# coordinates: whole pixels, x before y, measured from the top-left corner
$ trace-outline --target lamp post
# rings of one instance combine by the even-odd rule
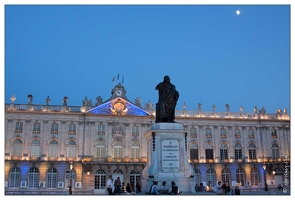
[[[73,166],[71,162],[70,167],[70,171],[69,184],[69,195],[72,195],[72,172]]]
[[[266,165],[264,162],[263,166],[264,172],[264,185],[265,183],[264,191],[268,191],[268,186],[266,180]]]

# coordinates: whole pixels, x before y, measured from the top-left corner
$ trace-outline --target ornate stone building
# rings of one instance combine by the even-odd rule
[[[33,95],[28,95],[28,104],[15,104],[16,97],[12,96],[11,103],[5,103],[5,194],[66,194],[71,187],[73,194],[106,194],[106,181],[111,173],[115,179],[120,176],[121,182],[141,184],[143,193],[150,188],[147,184],[148,174],[145,167],[149,159],[149,150],[152,146],[152,142],[145,139],[144,135],[155,122],[155,113],[154,106],[149,102],[142,108],[140,99],[136,98],[134,103],[127,98],[125,88],[120,83],[112,89],[112,96],[107,100],[103,102],[100,96],[96,98],[97,102],[93,105],[86,97],[80,106],[67,106],[68,97],[64,97],[62,105],[50,105],[50,100],[48,96],[45,105],[33,104]],[[265,182],[268,188],[275,188],[279,183],[283,186],[290,177],[288,171],[286,179],[286,172],[290,159],[290,120],[287,111],[278,110],[276,114],[267,114],[264,108],[258,111],[254,106],[254,113],[244,113],[242,106],[239,112],[230,112],[229,105],[226,105],[226,112],[215,112],[214,104],[211,112],[203,112],[199,103],[197,111],[188,111],[184,103],[183,110],[176,110],[176,121],[183,124],[186,132],[185,136],[187,156],[190,164],[194,170],[194,174],[190,178],[200,185],[201,181],[206,185],[210,184],[212,188],[218,179],[234,185],[239,184],[241,189],[265,188]]]

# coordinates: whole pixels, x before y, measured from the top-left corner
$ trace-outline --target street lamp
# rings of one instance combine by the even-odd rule
[[[265,185],[264,190],[267,191],[268,191],[268,186],[266,180],[266,165],[264,162],[263,166],[264,172],[264,181]]]
[[[69,195],[72,195],[72,172],[73,166],[71,162],[70,167],[70,171],[69,184]]]

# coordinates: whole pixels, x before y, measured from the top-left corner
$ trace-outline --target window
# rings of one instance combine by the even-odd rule
[[[69,142],[68,140],[67,147],[67,156],[65,157],[70,158],[76,158],[76,142],[74,140],[70,140]]]
[[[49,145],[49,148],[48,157],[55,158],[59,157],[58,156],[58,142],[56,140],[52,140]]]
[[[106,187],[106,174],[104,170],[100,169],[98,169],[95,173],[94,188],[95,189],[105,189]]]
[[[105,135],[105,125],[100,124],[99,126],[98,124],[98,130],[97,134],[100,135]]]
[[[197,129],[194,127],[193,126],[190,130],[190,137],[193,138],[197,138]]]
[[[234,134],[235,138],[241,138],[240,129],[237,128],[233,131],[235,131],[235,136]]]
[[[66,171],[65,176],[65,188],[69,188],[70,184],[71,181],[72,187],[73,189],[76,181],[76,171],[74,169],[70,170],[69,167]]]
[[[71,135],[76,135],[76,124],[71,124],[73,123],[69,124],[69,130],[68,134]]]
[[[141,177],[140,172],[137,170],[132,170],[130,173],[130,183],[134,183],[134,186],[136,186],[136,184],[139,180],[140,182]]]
[[[226,129],[222,128],[220,130],[220,138],[226,138],[227,137],[226,133]]]
[[[249,159],[251,160],[255,160],[256,158],[256,148],[255,144],[251,143],[250,145],[249,143]]]
[[[207,170],[206,173],[206,177],[207,185],[211,186],[209,187],[214,187],[216,182],[215,176],[215,172],[214,169],[211,168]]]
[[[256,168],[252,168],[250,172],[251,182],[251,186],[258,186],[259,180],[258,181],[258,176],[259,174],[257,169]]]
[[[276,129],[273,129],[271,133],[271,137],[273,138],[277,138],[277,134]]]
[[[35,122],[33,126],[33,133],[36,134],[40,134],[41,124],[42,123]]]
[[[211,128],[206,128],[205,131],[205,137],[208,138],[212,138],[212,132]]]
[[[57,170],[54,168],[50,168],[49,170],[48,168],[47,175],[47,188],[57,188]]]
[[[30,156],[33,157],[40,157],[41,153],[41,148],[40,141],[36,139],[31,142],[31,147]]]
[[[234,148],[235,156],[235,160],[243,159],[242,158],[242,148],[241,144],[237,143],[238,144],[235,144]]]
[[[254,131],[251,127],[248,131],[248,138],[255,138],[254,133]]]
[[[105,156],[105,152],[106,146],[104,142],[103,141],[99,141],[96,145],[96,157],[99,158],[104,158]]]
[[[222,181],[226,183],[227,181],[229,184],[230,180],[230,173],[229,169],[226,168],[222,170],[221,173],[221,177]]]
[[[239,186],[244,186],[245,184],[245,173],[243,169],[241,168],[240,168],[236,170],[236,181],[238,185],[239,183]]]
[[[139,127],[135,125],[132,127],[132,136],[139,136]]]
[[[138,143],[137,142],[133,142],[131,145],[131,158],[140,158],[140,148],[138,147],[140,147]]]
[[[15,133],[22,133],[23,123],[21,122],[16,122]]]
[[[122,158],[122,149],[123,147],[121,142],[116,142],[114,145],[114,158]]]
[[[227,159],[228,159],[228,146],[227,145],[223,143],[223,144],[220,145],[220,160],[223,161]]]
[[[12,188],[18,188],[20,185],[20,168],[16,167],[14,167],[10,169],[9,176],[9,187]]]
[[[213,161],[213,146],[211,144],[207,143],[205,147],[205,153],[206,159],[207,161],[212,159]]]
[[[273,144],[272,147],[272,155],[273,159],[278,159],[279,157],[279,146],[277,144]]]
[[[198,145],[194,143],[193,142],[190,146],[190,160],[198,160]]]
[[[28,176],[28,187],[31,188],[38,188],[39,186],[39,172],[38,168],[34,167],[30,168]]]
[[[57,123],[53,123],[51,126],[51,134],[58,134],[58,124]]]
[[[19,139],[17,139],[13,142],[12,147],[12,156],[22,156],[22,141]]]
[[[201,178],[200,174],[200,170],[199,169],[195,167],[194,169],[193,167],[194,171],[194,176],[197,184],[200,184],[201,182],[200,176]]]

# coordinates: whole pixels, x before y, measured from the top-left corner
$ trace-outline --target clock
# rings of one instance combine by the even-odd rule
[[[117,89],[116,91],[116,95],[119,96],[120,96],[124,93],[123,92],[121,89]]]

